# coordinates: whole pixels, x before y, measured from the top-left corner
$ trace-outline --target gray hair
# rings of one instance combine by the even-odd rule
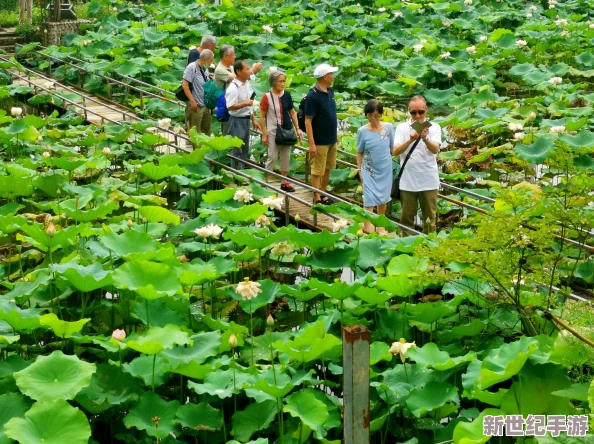
[[[286,75],[284,72],[280,71],[277,70],[270,73],[269,75],[268,82],[269,80],[269,85],[274,88],[276,85],[280,77],[284,75],[286,79]]]
[[[234,47],[231,45],[222,45],[220,48],[220,56],[221,60],[223,58],[233,51],[234,51]]]
[[[205,49],[200,52],[199,60],[210,60],[214,58],[214,55],[212,51],[208,49]]]
[[[201,42],[201,46],[207,45],[210,44],[216,44],[216,39],[214,36],[210,35],[205,35],[207,36],[203,36]]]
[[[422,101],[426,106],[427,104],[425,97],[421,95],[415,95],[410,99],[409,104],[415,101]]]

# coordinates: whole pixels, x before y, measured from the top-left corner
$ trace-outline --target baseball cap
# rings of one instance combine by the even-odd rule
[[[315,78],[319,78],[324,76],[329,73],[333,73],[337,71],[338,71],[339,67],[334,67],[328,64],[324,63],[317,66],[314,71],[314,76]]]

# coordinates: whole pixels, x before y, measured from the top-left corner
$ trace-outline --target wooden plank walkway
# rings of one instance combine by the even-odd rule
[[[66,102],[66,106],[71,107],[90,124],[101,125],[106,122],[139,121],[143,120],[132,110],[109,100],[73,86],[61,84],[58,80],[45,75],[37,75],[32,71],[28,71],[30,77],[12,69],[13,83],[17,85],[34,87],[34,94],[52,93],[69,100],[73,103]],[[282,213],[288,212],[290,219],[294,222],[297,215],[299,216],[299,225],[306,226],[316,230],[326,229],[332,231],[333,218],[323,214],[312,215],[310,206],[289,198],[289,209],[285,208],[284,203]],[[175,135],[155,128],[154,133],[163,136],[172,144],[184,151],[192,150],[185,139],[175,137]],[[300,198],[306,202],[313,202],[313,192],[296,184],[292,184],[297,191],[287,194]],[[165,144],[157,148],[160,152],[169,154],[173,152],[173,148]],[[280,190],[281,181],[278,179],[268,182],[272,186]],[[52,82],[54,84],[49,87],[48,82]]]

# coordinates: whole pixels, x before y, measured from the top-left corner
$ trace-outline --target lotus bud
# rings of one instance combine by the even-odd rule
[[[452,72],[450,72],[447,74],[448,78],[450,78],[451,80],[452,76]]]
[[[532,121],[533,120],[536,118],[536,113],[534,112],[530,112],[529,117]]]
[[[425,223],[427,226],[431,225],[431,219],[428,217],[425,222]]]
[[[104,147],[103,149],[103,153],[107,155],[108,155],[111,151],[109,147]]]
[[[361,229],[359,229],[356,234],[359,237],[363,237],[365,234],[363,230]]]
[[[142,223],[145,224],[148,222],[147,218],[145,217],[142,218]]]
[[[46,230],[47,235],[51,237],[53,237],[56,233],[55,224],[54,226],[53,222],[50,222]]]
[[[356,189],[356,193],[361,194],[363,193],[363,189],[361,185],[359,185]]]
[[[218,23],[220,25],[222,25],[223,21],[222,23],[222,20],[219,20]]]
[[[296,222],[299,222],[301,219],[299,214],[297,213],[294,218]]]
[[[237,337],[232,333],[229,338],[228,341],[228,343],[230,347],[234,348],[237,346],[238,342]]]
[[[117,329],[113,331],[112,336],[113,339],[119,342],[123,341],[126,337],[126,332],[122,329]]]
[[[61,195],[61,188],[58,188],[56,191],[56,193],[58,196]]]
[[[132,219],[128,219],[127,221],[127,225],[130,229],[133,225],[133,223]]]
[[[11,115],[15,116],[17,117],[21,115],[23,111],[22,108],[18,107],[12,107],[11,110]]]
[[[273,326],[275,322],[274,319],[271,314],[269,314],[266,320],[266,324],[269,326]]]
[[[52,154],[48,151],[43,151],[45,152],[41,155],[45,158],[52,156],[50,155]]]

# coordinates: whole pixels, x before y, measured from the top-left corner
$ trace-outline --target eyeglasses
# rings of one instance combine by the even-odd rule
[[[409,110],[409,113],[413,116],[418,115],[416,114],[423,115],[425,112],[425,110]]]

